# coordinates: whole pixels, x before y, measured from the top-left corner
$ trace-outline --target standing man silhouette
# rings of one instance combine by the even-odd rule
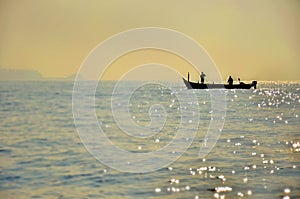
[[[204,80],[206,76],[204,73],[205,72],[201,72],[200,78],[201,80],[201,84],[204,84]]]
[[[188,71],[188,73],[188,81],[189,83],[189,79],[190,75]]]
[[[230,86],[234,85],[233,84],[233,80],[231,76],[230,75],[227,82],[229,83]]]

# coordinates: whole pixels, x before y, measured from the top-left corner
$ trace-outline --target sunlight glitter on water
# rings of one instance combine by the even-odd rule
[[[25,82],[21,84],[12,82],[0,84],[1,137],[0,143],[1,163],[1,186],[0,195],[10,198],[193,198],[300,198],[300,193],[298,184],[300,173],[300,125],[299,121],[300,107],[300,84],[259,84],[258,90],[227,90],[227,111],[225,123],[221,135],[212,151],[206,157],[199,159],[198,155],[199,149],[203,142],[211,117],[211,103],[208,91],[192,91],[197,95],[200,108],[200,118],[199,129],[189,149],[174,163],[154,172],[142,174],[134,174],[121,172],[104,165],[93,158],[85,149],[76,133],[73,121],[71,103],[72,83],[62,82]],[[162,132],[148,139],[137,139],[120,132],[115,123],[109,110],[110,102],[105,95],[97,95],[96,101],[97,115],[99,119],[99,124],[107,134],[110,139],[120,148],[137,153],[142,153],[160,149],[170,142],[178,129],[178,120],[181,110],[175,97],[166,91],[144,90],[139,91],[131,100],[129,110],[133,119],[141,125],[147,125],[149,121],[148,109],[151,105],[165,100],[164,104],[168,113],[168,120]],[[185,88],[179,83],[178,90]]]

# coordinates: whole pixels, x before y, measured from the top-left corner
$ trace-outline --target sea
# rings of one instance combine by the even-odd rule
[[[119,82],[107,81],[98,83],[96,89],[93,82],[80,82],[84,90],[78,90],[72,81],[2,81],[0,87],[0,198],[46,198],[158,198],[252,198],[277,199],[300,198],[300,82],[258,82],[257,90],[187,90],[182,82]],[[215,113],[222,109],[220,117]]]

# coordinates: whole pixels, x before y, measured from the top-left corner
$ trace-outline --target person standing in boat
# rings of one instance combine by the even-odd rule
[[[231,76],[229,76],[228,81],[227,81],[230,86],[233,85],[233,80]]]
[[[205,81],[206,74],[203,73],[205,72],[201,72],[200,78],[201,80],[201,84],[204,84],[204,79]]]

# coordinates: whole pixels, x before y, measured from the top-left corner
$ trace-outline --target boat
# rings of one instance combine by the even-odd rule
[[[189,81],[184,78],[183,79],[183,80],[185,84],[188,89],[249,89],[253,87],[255,89],[256,89],[257,81],[252,81],[252,83],[248,84],[241,82],[238,84],[231,84],[233,85],[225,84],[209,84],[193,82]]]

